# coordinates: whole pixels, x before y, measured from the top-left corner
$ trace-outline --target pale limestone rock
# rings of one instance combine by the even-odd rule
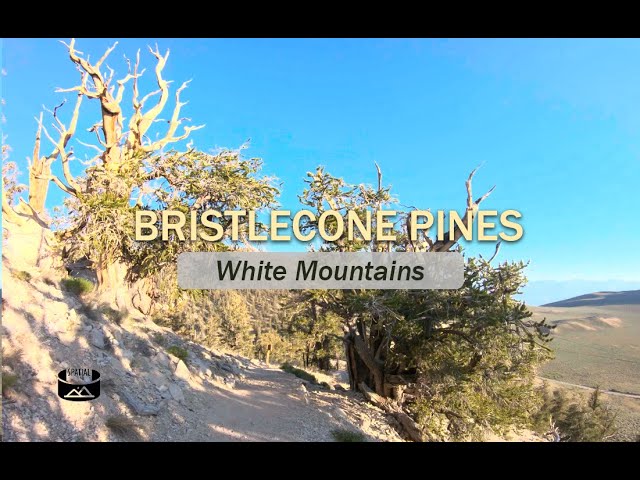
[[[174,373],[176,377],[182,380],[189,381],[191,377],[191,373],[186,365],[182,360],[178,360],[178,361],[175,368]]]

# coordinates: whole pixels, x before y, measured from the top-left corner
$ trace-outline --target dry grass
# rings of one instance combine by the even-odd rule
[[[176,345],[173,345],[165,349],[167,352],[173,355],[181,360],[186,363],[188,356],[188,351],[185,349]]]
[[[555,359],[542,366],[540,373],[544,377],[576,384],[594,387],[598,385],[604,390],[611,390],[630,393],[640,393],[640,315],[640,305],[624,305],[622,306],[582,307],[563,308],[559,307],[533,307],[534,318],[539,319],[544,316],[553,324],[559,325],[553,333],[553,340],[549,345],[555,351]],[[618,319],[614,323],[610,319]]]
[[[167,342],[166,336],[159,332],[151,332],[150,335],[152,340],[158,345],[164,347],[166,346]]]
[[[293,366],[287,363],[286,363],[281,366],[281,369],[284,371],[290,373],[304,380],[314,384],[318,384],[316,376],[302,369]]]
[[[366,442],[366,436],[362,433],[351,430],[345,429],[334,429],[331,433],[336,442]]]
[[[24,354],[23,350],[17,349],[9,351],[4,344],[2,347],[2,365],[9,367],[12,371],[17,371],[22,361]]]
[[[138,441],[143,440],[138,430],[140,427],[134,421],[123,415],[113,415],[106,419],[105,425],[110,431],[123,440]]]
[[[29,272],[25,271],[17,270],[19,271],[13,271],[12,274],[14,278],[27,282],[28,282],[32,279],[32,275]]]
[[[618,431],[611,441],[640,441],[640,400],[636,399],[614,396],[604,394],[601,400],[617,413],[616,422]]]
[[[121,325],[122,321],[127,317],[127,313],[125,311],[117,310],[112,308],[106,304],[102,304],[99,308],[99,310],[105,318],[112,322],[118,324],[116,325]]]
[[[630,304],[587,307],[530,307],[534,314],[535,319],[547,318],[551,324],[559,325],[553,334],[554,340],[549,344],[554,350],[556,358],[541,367],[540,375],[555,380],[592,387],[600,386],[602,390],[608,390],[629,393],[640,393],[640,310],[640,305]],[[640,400],[636,399],[603,394],[602,401],[616,411],[618,432],[611,440],[618,441],[636,441],[640,427]],[[551,381],[552,388],[562,388],[571,390],[574,394],[586,400],[590,393],[587,391],[559,385]]]
[[[68,277],[62,280],[61,283],[62,288],[76,295],[80,296],[89,293],[94,290],[95,286],[90,280],[83,278]]]
[[[7,390],[11,389],[16,385],[18,381],[18,377],[17,375],[6,372],[2,372],[2,382],[1,380],[2,388],[3,393]]]

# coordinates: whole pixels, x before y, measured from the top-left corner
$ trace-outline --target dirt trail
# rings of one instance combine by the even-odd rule
[[[589,391],[593,391],[597,389],[596,388],[583,385],[566,382],[552,379],[544,377],[537,377],[542,380],[558,384],[577,388]],[[606,390],[601,389],[600,392],[604,394],[629,398],[640,399],[640,394],[628,393]]]
[[[346,428],[363,433],[372,440],[401,441],[400,437],[386,422],[382,413],[362,403],[354,393],[319,390],[303,392],[301,388],[302,381],[296,377],[277,369],[254,365],[244,370],[244,378],[231,389],[214,388],[201,391],[193,390],[191,395],[187,395],[186,404],[187,408],[197,414],[196,418],[185,421],[176,432],[174,427],[167,425],[168,429],[160,428],[152,435],[173,440],[226,441],[333,441],[332,430],[339,428]]]
[[[331,431],[342,428],[361,433],[368,441],[402,441],[390,418],[367,402],[357,392],[332,390],[309,385],[307,391],[298,377],[235,354],[218,351],[186,340],[142,316],[128,318],[119,324],[108,319],[87,299],[82,300],[39,277],[34,269],[30,281],[12,278],[3,291],[3,316],[2,321],[3,373],[15,379],[15,385],[3,392],[2,413],[4,441],[114,441],[135,439],[157,441],[335,441]],[[97,369],[101,375],[101,395],[93,402],[70,402],[57,396],[57,375],[63,368],[81,367]],[[113,419],[126,419],[130,426],[125,434],[109,426]],[[186,353],[185,362],[170,353],[169,346],[178,346]]]

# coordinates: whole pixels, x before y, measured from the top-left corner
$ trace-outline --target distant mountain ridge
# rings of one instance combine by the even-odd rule
[[[640,305],[640,290],[629,290],[627,291],[621,291],[617,292],[613,291],[596,292],[546,304],[542,306],[549,307],[567,307],[590,306],[626,305]]]
[[[640,279],[635,281],[627,280],[603,279],[605,280],[586,280],[574,279],[572,280],[531,280],[523,287],[523,294],[517,297],[531,306],[540,306],[556,302],[563,301],[592,292],[617,292],[635,290],[640,289]]]

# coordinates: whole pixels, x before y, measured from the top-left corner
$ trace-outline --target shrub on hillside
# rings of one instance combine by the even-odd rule
[[[14,277],[20,280],[28,282],[32,279],[32,275],[29,272],[25,271],[14,271],[13,274]]]
[[[281,366],[282,370],[314,384],[318,384],[317,378],[312,374],[306,371],[293,366],[287,363],[286,363]]]
[[[157,344],[165,348],[167,341],[166,337],[161,333],[159,332],[153,332],[151,335],[152,340]]]
[[[62,280],[61,284],[63,289],[72,293],[76,295],[83,295],[90,292],[94,289],[94,284],[90,281],[83,278],[69,277]]]
[[[616,414],[607,406],[602,404],[600,397],[600,391],[597,387],[586,402],[580,397],[572,397],[564,390],[557,390],[552,393],[545,387],[543,391],[544,404],[533,420],[537,431],[544,434],[551,424],[557,427],[560,437],[560,441],[569,442],[601,442],[610,439],[616,432]]]
[[[114,309],[109,306],[110,305],[102,304],[99,309],[103,316],[110,321],[120,325],[127,315],[124,311]]]
[[[333,437],[334,437],[335,441],[340,442],[366,442],[366,438],[364,434],[354,431],[346,429],[336,429],[331,432]]]
[[[140,435],[138,432],[138,425],[126,416],[122,415],[109,416],[104,425],[112,432],[119,437],[126,440],[140,440]]]
[[[2,379],[1,383],[2,385],[2,391],[8,390],[16,385],[18,379],[17,375],[6,372],[2,372]]]
[[[171,354],[185,362],[187,361],[188,355],[188,351],[185,349],[181,347],[174,345],[172,345],[166,349],[167,352]]]

